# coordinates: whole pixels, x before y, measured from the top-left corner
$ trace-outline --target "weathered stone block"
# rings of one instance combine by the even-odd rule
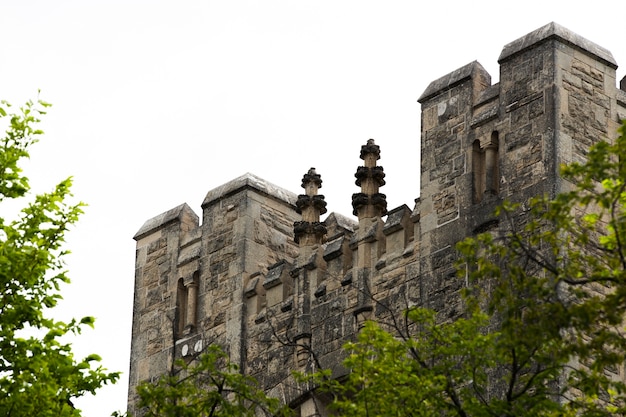
[[[184,204],[147,221],[137,234],[135,304],[131,358],[131,385],[167,372],[186,339],[172,340],[172,328],[187,295],[197,297],[197,326],[183,337],[223,345],[243,371],[259,379],[268,392],[281,396],[281,400],[301,408],[301,415],[316,414],[304,390],[294,382],[289,373],[306,365],[298,365],[295,342],[309,342],[322,364],[338,377],[348,372],[340,364],[345,355],[340,346],[355,338],[360,324],[367,318],[388,319],[415,305],[437,309],[440,320],[452,320],[462,314],[461,291],[466,282],[457,276],[455,244],[464,237],[501,227],[491,213],[502,199],[524,202],[536,195],[561,190],[562,182],[556,177],[560,162],[583,161],[590,145],[614,132],[617,120],[626,116],[626,94],[614,87],[616,65],[610,52],[553,23],[504,46],[500,58],[500,82],[492,86],[489,74],[475,61],[430,83],[418,101],[422,104],[420,198],[413,211],[405,207],[389,212],[385,223],[379,214],[363,216],[358,222],[334,213],[327,218],[328,243],[321,236],[315,247],[295,245],[292,226],[303,218],[296,212],[297,196],[248,173],[209,192],[202,203],[203,222]],[[181,277],[187,285],[197,271],[197,291],[184,293],[174,286]],[[476,184],[486,184],[487,173],[495,180],[480,198],[474,198]],[[379,192],[367,170],[360,170],[359,182]],[[380,157],[371,141],[363,154],[373,158]],[[131,387],[128,407],[133,412],[136,396]]]

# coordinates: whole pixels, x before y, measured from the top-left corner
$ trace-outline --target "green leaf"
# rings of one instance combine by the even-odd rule
[[[29,149],[43,133],[37,126],[43,108],[49,107],[49,103],[29,101],[17,111],[9,113],[11,106],[3,100],[0,115],[9,117],[10,123],[0,143],[0,203],[6,205],[9,200],[12,207],[23,207],[17,219],[8,223],[0,218],[0,286],[3,290],[0,300],[0,415],[13,417],[50,416],[80,416],[81,412],[72,406],[72,399],[94,392],[106,383],[113,383],[119,379],[119,373],[107,371],[98,366],[99,355],[90,355],[83,361],[75,361],[71,345],[63,341],[68,332],[78,334],[84,324],[93,327],[93,318],[84,318],[77,324],[76,319],[66,323],[52,319],[48,316],[61,297],[59,284],[70,282],[64,268],[64,257],[68,252],[62,249],[68,228],[76,223],[81,213],[82,204],[71,202],[71,180],[61,181],[51,192],[29,197],[30,183],[21,168],[22,162],[29,157]],[[26,333],[39,336],[23,337]]]

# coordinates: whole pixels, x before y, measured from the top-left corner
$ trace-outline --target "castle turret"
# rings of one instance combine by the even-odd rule
[[[452,317],[458,311],[458,291],[464,283],[454,275],[455,243],[465,237],[498,227],[498,219],[493,216],[496,206],[505,199],[522,203],[537,195],[554,195],[568,188],[559,175],[559,167],[563,164],[584,160],[587,150],[596,141],[614,136],[618,126],[621,93],[616,87],[615,62],[610,52],[555,23],[550,23],[504,46],[499,58],[500,68],[500,82],[492,86],[490,76],[478,62],[472,62],[432,82],[419,99],[422,108],[421,147],[420,241],[422,257],[423,300],[429,307],[448,310]]]
[[[432,82],[418,100],[421,104],[421,192],[412,211],[406,204],[387,211],[386,196],[379,191],[385,184],[385,171],[378,164],[380,149],[371,138],[361,149],[360,157],[364,162],[354,174],[360,191],[352,195],[353,213],[359,221],[332,212],[322,223],[320,216],[326,212],[321,176],[312,167],[301,179],[305,193],[298,196],[248,173],[207,193],[202,206],[202,223],[186,204],[148,220],[136,235],[137,249],[129,398],[129,411],[136,412],[136,384],[171,371],[175,358],[192,358],[212,342],[221,345],[244,373],[257,379],[266,392],[299,410],[299,417],[324,416],[324,400],[310,387],[295,381],[292,370],[311,370],[316,366],[331,369],[333,377],[342,378],[349,371],[341,365],[346,353],[341,346],[355,339],[364,320],[373,318],[386,327],[407,308],[418,305],[432,308],[451,321],[462,313],[460,293],[466,282],[455,274],[456,243],[465,237],[500,227],[493,209],[505,199],[522,203],[534,196],[567,190],[569,185],[558,176],[560,164],[583,160],[590,145],[615,134],[619,120],[626,117],[626,80],[616,89],[615,62],[610,52],[552,22],[505,46],[500,56],[500,82],[492,86],[490,74],[477,62],[470,63]]]

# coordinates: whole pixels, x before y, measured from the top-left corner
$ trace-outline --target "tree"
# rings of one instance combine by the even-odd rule
[[[69,202],[71,182],[70,178],[60,182],[53,191],[35,196],[33,201],[25,205],[15,220],[0,217],[0,416],[80,416],[81,412],[72,405],[73,399],[88,393],[93,393],[104,384],[116,382],[119,373],[109,373],[96,364],[101,359],[95,354],[80,360],[74,358],[70,344],[62,338],[69,334],[79,334],[84,326],[93,327],[94,318],[87,317],[67,323],[50,318],[50,311],[62,297],[59,292],[62,284],[70,282],[64,267],[64,256],[68,253],[63,247],[65,233],[78,219],[82,205]],[[36,127],[49,104],[42,101],[28,102],[16,112],[6,101],[0,103],[0,119],[5,122],[6,132],[0,140],[0,204],[20,203],[27,198],[30,187],[28,179],[21,171],[20,162],[29,157],[29,149],[44,133]]]
[[[256,416],[260,415],[281,416],[291,415],[289,408],[280,404],[278,399],[269,397],[259,388],[255,379],[242,374],[236,365],[229,361],[227,355],[217,345],[211,344],[202,354],[190,361],[183,359],[177,361],[170,374],[164,375],[153,383],[147,381],[139,385],[137,389],[140,399],[138,405],[144,409],[146,417],[197,417]]]
[[[498,209],[499,227],[459,243],[458,274],[469,282],[463,294],[464,314],[455,321],[443,321],[436,312],[423,307],[413,307],[393,324],[368,322],[355,341],[345,346],[348,356],[343,365],[351,371],[343,382],[331,380],[328,370],[312,376],[322,390],[335,394],[333,406],[342,415],[413,416],[562,416],[566,415],[601,416],[626,415],[626,389],[623,365],[626,361],[626,338],[624,332],[624,319],[626,311],[626,126],[624,122],[615,141],[601,141],[591,148],[585,162],[562,167],[561,174],[570,189],[555,196],[540,196],[525,204],[505,203]]]

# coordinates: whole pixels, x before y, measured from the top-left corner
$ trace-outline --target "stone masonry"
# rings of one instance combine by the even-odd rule
[[[404,205],[388,211],[385,196],[379,189],[385,184],[383,168],[377,164],[381,154],[379,146],[371,139],[360,148],[363,164],[354,174],[361,191],[352,195],[355,219],[331,212],[322,223],[319,217],[326,212],[321,176],[312,167],[302,179],[304,194],[296,195],[248,173],[209,192],[202,204],[202,221],[186,203],[147,221],[134,236],[137,243],[133,326],[128,409],[136,413],[135,385],[170,371],[174,359],[199,353],[208,343],[219,343],[244,372],[257,378],[267,392],[296,408],[302,417],[325,415],[323,399],[292,379],[291,370],[328,367],[341,376],[342,344],[354,338],[362,321],[370,318],[383,319],[410,306],[419,305],[435,308],[449,318],[460,314],[459,291],[465,283],[454,275],[455,243],[467,236],[499,227],[493,211],[504,198],[522,203],[541,193],[553,195],[569,187],[557,174],[560,164],[584,160],[588,147],[601,138],[613,138],[621,119],[626,119],[626,79],[616,88],[616,64],[610,52],[553,22],[505,46],[499,56],[500,82],[492,85],[490,76],[478,62],[472,62],[432,82],[421,95],[421,192],[412,209]]]

